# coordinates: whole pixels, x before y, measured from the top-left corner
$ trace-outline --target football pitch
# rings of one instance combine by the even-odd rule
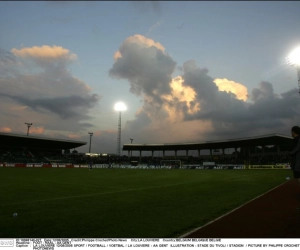
[[[177,237],[205,224],[286,181],[286,176],[291,175],[290,170],[200,170],[166,169],[95,169],[91,172],[87,169],[47,168],[0,168],[0,238],[153,238],[170,238]],[[17,212],[17,216],[12,215]]]

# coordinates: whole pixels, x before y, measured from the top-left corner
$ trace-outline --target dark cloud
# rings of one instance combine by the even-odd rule
[[[252,91],[251,99],[255,102],[260,100],[261,99],[271,99],[275,97],[275,96],[272,84],[268,82],[261,82],[259,88],[254,88]]]
[[[140,132],[137,139],[152,143],[166,141],[186,142],[190,138],[197,140],[208,140],[233,138],[273,133],[286,133],[295,123],[300,114],[300,104],[298,94],[296,90],[289,91],[280,95],[274,93],[273,85],[268,82],[261,82],[257,87],[253,89],[247,102],[238,98],[234,92],[226,91],[221,91],[210,75],[208,69],[198,67],[194,60],[189,60],[182,65],[182,96],[184,97],[184,91],[189,88],[195,92],[194,98],[188,101],[175,93],[171,86],[173,73],[176,64],[170,56],[165,53],[163,49],[157,46],[145,46],[139,41],[134,43],[132,39],[124,41],[119,50],[120,54],[110,71],[111,76],[128,80],[131,86],[130,91],[135,94],[143,96],[143,107],[136,115],[135,119],[126,123],[125,133],[129,134]],[[177,85],[178,92],[181,86]],[[237,85],[231,85],[232,89]]]
[[[47,110],[54,114],[58,115],[64,119],[73,118],[86,119],[90,117],[86,113],[90,108],[94,107],[99,100],[98,95],[94,94],[93,95],[84,97],[78,96],[59,97],[53,98],[45,98],[31,99],[27,97],[21,96],[14,96],[6,94],[0,94],[0,96],[4,97],[8,97],[14,100],[22,105],[25,105],[29,107],[38,112],[45,110]]]
[[[118,58],[109,72],[110,76],[113,77],[126,79],[130,82],[131,88],[130,87],[131,92],[137,95],[145,95],[152,98],[154,104],[161,105],[163,101],[160,96],[171,93],[170,83],[172,79],[172,74],[174,71],[176,64],[171,57],[155,46],[150,44],[150,42],[146,40],[141,44],[137,37],[131,37],[134,39],[125,41],[121,46],[119,50],[122,57]]]
[[[3,66],[5,64],[15,64],[17,61],[15,57],[11,52],[4,50],[0,48],[0,58],[1,66]]]
[[[233,94],[221,91],[219,91],[206,69],[200,69],[192,61],[184,64],[184,72],[183,76],[185,85],[192,86],[197,93],[197,100],[201,105],[201,110],[192,115],[186,114],[185,119],[190,120],[208,120],[212,122],[213,132],[208,135],[215,138],[226,138],[249,135],[256,135],[260,133],[276,133],[288,130],[287,125],[292,126],[293,120],[292,118],[300,115],[300,106],[299,97],[294,94],[297,92],[290,91],[279,96],[275,94],[271,83],[267,82],[261,82],[258,87],[252,90],[251,98],[252,102],[246,102],[237,99]]]
[[[9,123],[11,127],[12,131],[19,131],[23,128],[19,121],[29,119],[37,126],[40,126],[45,131],[51,132],[58,131],[68,133],[75,131],[82,131],[85,129],[93,127],[92,123],[86,122],[94,117],[89,116],[89,111],[99,103],[100,99],[99,95],[91,93],[91,88],[84,82],[72,75],[69,69],[70,64],[76,60],[77,56],[66,49],[58,46],[47,46],[45,45],[40,47],[36,46],[29,48],[14,49],[10,52],[4,50],[0,50],[0,64],[7,68],[0,67],[0,86],[1,90],[0,99],[0,105],[3,109],[0,113],[0,126],[5,126]],[[6,71],[3,74],[2,69]]]
[[[10,52],[2,49],[0,47],[0,76],[3,77],[10,77],[17,73],[16,69],[18,62],[17,58]]]

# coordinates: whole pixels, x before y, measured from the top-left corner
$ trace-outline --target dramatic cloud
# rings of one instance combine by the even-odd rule
[[[123,43],[120,48],[121,49],[117,51],[114,56],[114,59],[117,60],[117,59],[122,57],[122,53],[126,53],[125,52],[131,44],[135,44],[139,46],[141,48],[147,48],[154,47],[163,52],[165,51],[165,49],[159,42],[155,42],[155,41],[144,36],[138,34],[127,38]]]
[[[180,76],[174,78],[170,84],[172,90],[170,94],[168,95],[163,95],[163,100],[164,98],[165,102],[163,106],[168,113],[171,120],[171,121],[175,122],[181,120],[183,120],[184,116],[184,112],[187,112],[189,114],[193,114],[200,110],[200,104],[199,102],[195,102],[196,100],[196,94],[195,90],[191,87],[189,86],[185,86],[184,83],[183,78]]]
[[[31,108],[34,110],[39,111],[47,110],[55,114],[59,115],[63,119],[75,117],[75,118],[84,119],[88,118],[86,111],[90,108],[94,107],[94,106],[98,101],[98,95],[94,94],[95,95],[85,97],[77,96],[60,97],[54,98],[42,98],[32,99],[21,96],[15,96],[0,94],[0,96],[10,98],[21,104]]]
[[[273,87],[271,83],[267,82],[261,82],[259,86],[259,88],[255,88],[253,89],[251,97],[252,101],[256,102],[260,100],[268,99],[272,99],[276,97],[276,96],[274,93]]]
[[[136,35],[126,39],[121,46],[115,56],[116,61],[109,72],[111,77],[127,79],[131,85],[131,92],[139,96],[143,94],[147,96],[148,101],[160,105],[163,103],[161,95],[170,94],[171,92],[170,82],[172,81],[172,75],[176,64],[169,55],[164,52],[164,47],[159,43],[140,35]]]
[[[224,78],[225,79],[215,79],[214,82],[216,84],[220,91],[225,91],[229,93],[231,92],[232,93],[236,95],[237,99],[247,101],[248,97],[248,92],[247,88],[243,85],[239,83],[232,81],[229,80]]]
[[[0,115],[0,126],[7,127],[7,122],[12,123],[11,130],[14,132],[22,131],[25,126],[18,121],[20,120],[33,122],[35,126],[31,126],[32,133],[54,133],[57,131],[70,134],[73,131],[79,131],[92,126],[87,120],[93,119],[89,114],[89,110],[93,108],[99,102],[100,98],[97,94],[92,94],[89,86],[85,83],[71,74],[69,68],[73,62],[77,59],[77,56],[69,50],[59,46],[49,46],[45,45],[40,47],[37,46],[18,49],[14,48],[10,51],[0,50],[0,66],[5,65],[5,71],[0,70],[0,80],[1,92],[0,105],[4,108]]]
[[[194,62],[190,61],[184,65],[184,72],[183,77],[186,84],[192,86],[197,93],[197,99],[201,105],[201,110],[195,114],[185,116],[189,120],[206,120],[212,122],[213,131],[207,134],[209,137],[218,139],[223,138],[232,138],[244,136],[248,136],[273,133],[284,133],[284,131],[288,131],[295,121],[293,117],[299,115],[300,103],[295,99],[295,95],[290,92],[285,93],[279,96],[274,94],[272,84],[265,82],[260,83],[259,87],[253,89],[251,96],[252,102],[244,102],[242,98],[240,101],[234,93],[221,91],[215,85],[214,81],[208,74],[208,70],[198,68]],[[286,113],[287,107],[298,107],[292,112]]]
[[[136,113],[136,119],[127,122],[123,134],[128,137],[135,135],[137,141],[144,143],[164,143],[224,139],[273,133],[286,133],[292,125],[297,125],[297,118],[300,114],[300,104],[297,92],[292,90],[280,95],[274,93],[272,84],[268,82],[262,82],[249,93],[247,88],[243,84],[225,78],[221,79],[210,77],[208,69],[198,67],[194,60],[186,61],[182,66],[182,75],[172,78],[176,64],[172,58],[167,54],[164,47],[159,43],[141,35],[136,35],[126,39],[121,45],[114,57],[115,61],[110,71],[110,76],[121,79],[126,79],[130,84],[130,91],[134,94],[142,97],[143,105]]]

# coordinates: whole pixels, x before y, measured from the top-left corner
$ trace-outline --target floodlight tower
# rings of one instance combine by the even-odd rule
[[[26,123],[25,121],[25,123],[27,126],[28,127],[27,132],[27,137],[29,134],[29,129],[32,124],[33,123]]]
[[[287,63],[295,68],[296,68],[297,72],[298,79],[299,95],[300,93],[300,45],[299,47],[292,51],[288,57],[285,59],[287,59]]]
[[[88,132],[88,133],[90,136],[89,150],[89,155],[91,152],[91,138],[93,135],[93,133],[92,132]]]
[[[134,139],[133,138],[129,138],[131,142],[131,145]],[[130,157],[132,157],[132,149],[131,152],[130,156],[131,155]]]
[[[117,153],[120,158],[121,154],[121,112],[127,110],[127,108],[125,104],[121,102],[117,102],[119,103],[116,103],[114,107],[115,111],[118,111],[119,113],[118,131],[118,138],[117,149]]]

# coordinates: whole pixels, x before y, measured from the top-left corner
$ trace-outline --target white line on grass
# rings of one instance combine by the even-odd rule
[[[286,182],[283,183],[275,187],[260,195],[243,204],[236,208],[217,218],[211,221],[204,225],[192,230],[192,231],[189,232],[184,234],[184,235],[177,237],[179,238],[183,238],[203,228],[217,221],[226,216],[243,207],[253,201],[265,195],[273,190],[274,190],[285,184]]]
[[[37,202],[41,202],[68,199],[78,198],[95,196],[102,195],[118,193],[133,191],[144,190],[150,189],[157,188],[165,187],[182,185],[189,184],[194,182],[198,182],[198,180],[194,180],[192,181],[174,184],[166,185],[155,186],[140,188],[133,188],[124,190],[115,191],[111,191],[99,193],[83,195],[73,196],[60,197],[49,199],[43,199],[32,201],[19,202],[15,203],[5,204],[1,204],[0,207],[14,205],[25,204]],[[249,176],[244,176],[236,178],[234,177],[223,179],[226,180],[237,180],[245,178],[249,178]],[[260,174],[256,174],[255,175],[251,175],[251,176],[262,175]]]
[[[43,199],[32,201],[19,202],[15,203],[5,204],[0,205],[0,207],[14,205],[26,204],[29,203],[50,201],[68,199],[78,198],[96,196],[110,194],[126,192],[133,191],[145,190],[150,189],[166,187],[173,186],[182,185],[187,184],[192,182],[183,182],[185,183],[181,183],[166,185],[154,186],[141,188],[133,189],[122,190],[116,191],[112,191],[99,193],[83,195],[73,196],[60,197],[48,199]]]
[[[105,186],[91,185],[87,185],[83,184],[85,185],[79,183],[65,182],[58,182],[46,180],[38,179],[34,179],[34,181],[39,181],[53,183],[67,185],[72,185],[74,188],[74,186],[79,187],[79,186],[82,187],[91,187],[106,188],[122,189],[125,189],[122,187],[115,187]]]
[[[53,183],[67,185],[71,185],[75,186],[77,185],[83,187],[93,187],[104,188],[121,189],[125,189],[122,187],[116,187],[106,186],[90,185],[84,185],[76,183],[68,182],[61,182],[51,181],[43,179],[30,179],[30,183],[32,181],[37,181]],[[10,179],[19,179],[21,178],[10,177]]]

